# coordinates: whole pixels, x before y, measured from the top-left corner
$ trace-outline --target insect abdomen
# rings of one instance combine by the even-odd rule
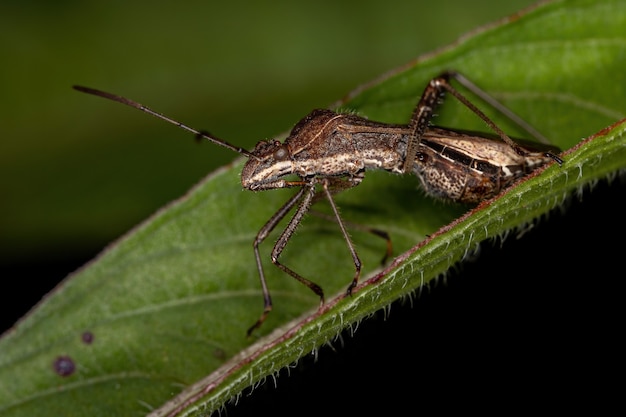
[[[514,181],[527,173],[528,167],[524,162],[524,158],[520,156],[513,163],[501,166],[497,162],[474,158],[469,154],[425,139],[421,144],[412,172],[417,175],[427,193],[436,197],[464,203],[475,204],[488,198],[492,197]]]

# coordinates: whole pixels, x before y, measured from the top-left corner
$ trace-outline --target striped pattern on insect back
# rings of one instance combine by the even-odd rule
[[[433,196],[460,202],[474,204],[493,196],[517,179],[536,168],[549,162],[553,159],[543,151],[530,150],[520,146],[523,155],[502,141],[447,129],[433,128],[429,129],[420,142],[412,172],[417,175],[427,193]]]

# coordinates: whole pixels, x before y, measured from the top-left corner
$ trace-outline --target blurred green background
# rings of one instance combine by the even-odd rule
[[[527,1],[494,2],[490,0],[468,2],[458,1],[378,1],[344,2],[321,0],[314,2],[273,1],[223,2],[197,1],[175,2],[119,1],[3,1],[0,14],[3,63],[0,67],[0,266],[3,278],[1,302],[18,303],[14,314],[5,315],[4,327],[9,326],[62,278],[166,203],[184,194],[190,187],[215,168],[234,159],[233,153],[207,144],[198,145],[188,134],[126,107],[72,91],[72,84],[83,84],[127,96],[183,122],[250,149],[257,140],[270,138],[287,130],[314,107],[327,107],[356,87],[427,52],[450,43],[468,31],[511,14],[535,2]]]

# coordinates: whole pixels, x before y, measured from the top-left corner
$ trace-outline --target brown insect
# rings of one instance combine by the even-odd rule
[[[260,318],[248,329],[248,335],[262,324],[272,309],[272,301],[263,270],[259,247],[273,229],[295,208],[294,213],[273,247],[270,258],[273,264],[308,287],[325,302],[322,287],[279,262],[279,257],[306,213],[318,199],[324,198],[328,200],[354,262],[355,272],[346,292],[351,293],[360,278],[361,263],[333,199],[334,194],[358,185],[363,179],[367,170],[378,169],[401,174],[412,173],[417,175],[426,191],[434,196],[464,203],[477,203],[494,195],[521,177],[552,160],[561,164],[557,148],[543,144],[523,145],[512,140],[479,109],[451,85],[450,80],[454,79],[496,108],[535,137],[542,138],[535,130],[460,74],[449,70],[430,81],[423,93],[408,124],[404,125],[375,122],[353,114],[345,114],[323,109],[315,110],[298,122],[284,142],[273,140],[259,142],[251,152],[208,134],[192,128],[126,98],[86,87],[74,86],[77,90],[129,105],[175,125],[197,136],[241,154],[248,158],[241,175],[243,188],[256,191],[283,188],[298,188],[297,192],[274,214],[258,232],[253,245],[264,298],[264,308]],[[434,110],[446,94],[451,94],[478,116],[496,133],[496,138],[436,127],[430,125]],[[369,230],[385,237],[385,232]],[[289,176],[298,178],[290,181]]]

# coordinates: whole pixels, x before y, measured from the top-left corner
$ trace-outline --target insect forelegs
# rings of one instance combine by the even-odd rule
[[[283,205],[266,223],[259,231],[253,243],[254,253],[262,289],[264,302],[264,308],[262,313],[258,320],[248,329],[247,334],[248,336],[264,322],[272,308],[272,302],[270,294],[263,269],[262,262],[259,250],[259,246],[277,225],[302,198],[309,187],[303,185],[300,190]]]
[[[302,199],[295,213],[278,239],[271,253],[271,262],[284,272],[288,274],[309,288],[320,297],[320,304],[323,304],[325,299],[323,291],[321,287],[315,283],[303,277],[291,269],[280,263],[278,259],[298,226],[301,223],[304,216],[310,209],[315,193],[315,183],[312,182],[301,188],[300,192],[296,194],[295,198],[292,198],[286,206],[293,207],[298,199]]]

